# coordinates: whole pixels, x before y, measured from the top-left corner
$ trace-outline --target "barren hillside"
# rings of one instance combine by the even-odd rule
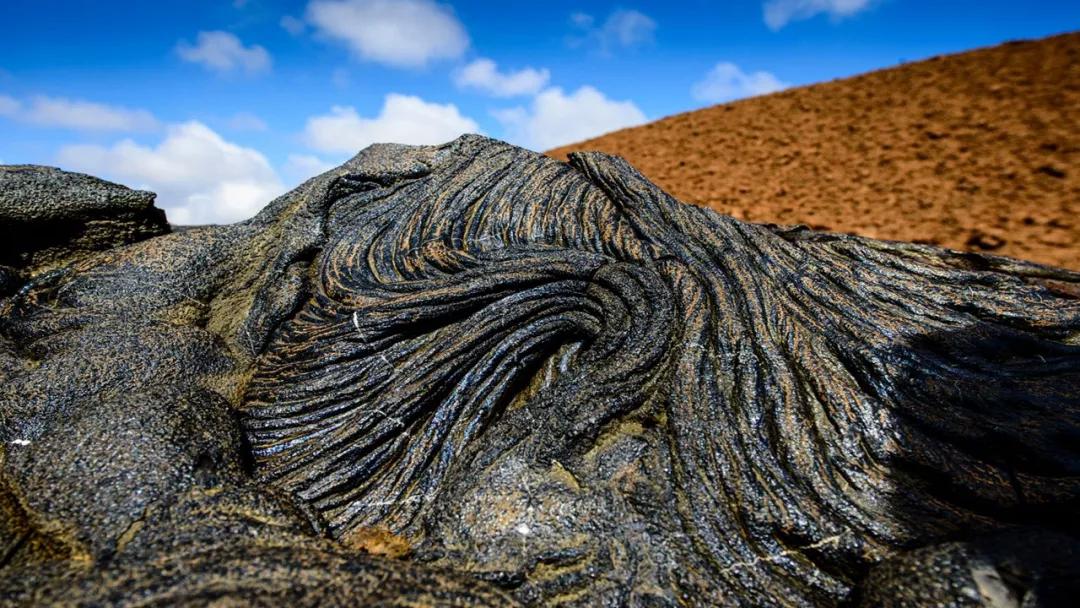
[[[987,252],[1080,269],[1080,119],[1080,32],[1034,41],[1018,42],[912,63],[855,77],[689,112],[548,152],[560,159],[573,150],[598,150],[621,155],[675,196],[743,219],[786,224],[803,223],[817,228],[881,238],[931,243],[957,249]]]

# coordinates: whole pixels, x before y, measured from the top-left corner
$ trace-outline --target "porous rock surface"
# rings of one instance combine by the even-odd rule
[[[0,294],[7,295],[27,275],[64,264],[82,255],[115,247],[169,232],[164,212],[154,207],[154,193],[134,190],[87,175],[62,171],[57,168],[25,165],[0,166]]]
[[[1080,274],[1010,259],[741,221],[677,202],[617,158],[595,153],[573,155],[567,164],[481,137],[467,136],[440,147],[375,146],[276,200],[251,221],[155,236],[34,274],[0,303],[0,598],[7,604],[528,605],[881,605],[1046,606],[1077,591],[1080,460]]]

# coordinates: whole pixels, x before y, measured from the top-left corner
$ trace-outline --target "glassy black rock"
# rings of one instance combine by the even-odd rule
[[[0,317],[0,598],[9,603],[249,603],[430,605],[910,605],[1049,605],[1078,591],[1077,510],[1080,497],[1080,274],[1003,258],[773,225],[749,224],[675,201],[615,156],[579,154],[566,164],[486,138],[467,136],[440,147],[375,146],[280,198],[249,222],[132,237],[132,243],[50,265],[13,270]]]

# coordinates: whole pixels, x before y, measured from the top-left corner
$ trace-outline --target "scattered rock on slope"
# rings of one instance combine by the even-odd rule
[[[878,238],[934,244],[960,250],[981,251],[1080,269],[1080,48],[1080,32],[935,58],[854,77],[690,112],[550,151],[558,159],[575,150],[597,150],[625,157],[651,179],[679,198],[749,221],[796,224]]]

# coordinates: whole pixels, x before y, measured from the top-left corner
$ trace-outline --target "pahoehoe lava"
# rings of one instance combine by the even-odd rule
[[[1076,592],[1080,573],[1080,273],[1003,258],[738,220],[678,202],[617,157],[581,152],[564,163],[486,138],[467,136],[439,147],[375,146],[276,200],[248,222],[131,237],[127,245],[65,258],[55,251],[8,269],[0,322],[0,598],[9,603],[253,603],[430,605],[1049,605]]]

